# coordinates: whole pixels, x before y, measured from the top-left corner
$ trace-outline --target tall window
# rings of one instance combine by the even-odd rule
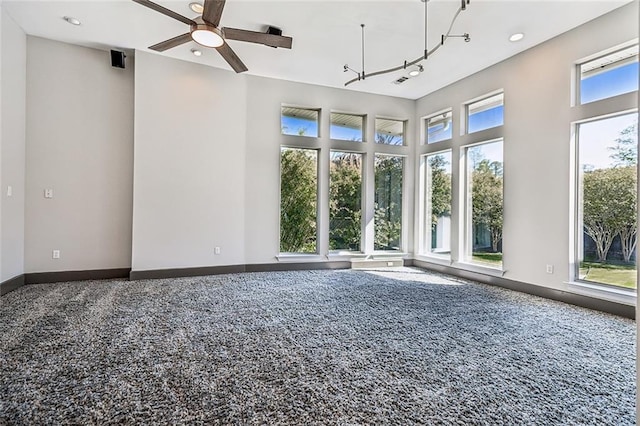
[[[280,230],[280,251],[284,253],[317,253],[317,202],[318,194],[317,185],[318,181],[317,152],[313,150],[288,148],[281,148]]]
[[[282,134],[286,135],[318,137],[319,110],[315,109],[311,109],[291,107],[281,107],[281,130]]]
[[[502,239],[503,217],[503,144],[501,140],[477,145],[466,148],[466,163],[467,167],[466,180],[466,259],[471,262],[502,269]]]
[[[426,126],[426,143],[433,143],[451,139],[452,137],[452,110],[449,110],[430,117],[425,120]]]
[[[330,194],[329,207],[330,217],[329,246],[330,250],[360,251],[361,235],[361,204],[362,182],[362,154],[332,151],[330,167]]]
[[[391,145],[404,145],[405,122],[400,120],[382,119],[375,119],[375,139],[376,143]]]
[[[363,135],[364,123],[364,116],[355,114],[335,113],[331,112],[330,139],[340,140],[355,141],[362,142],[364,139]]]
[[[451,151],[428,155],[423,157],[423,167],[425,167],[425,216],[425,232],[423,246],[423,251],[434,255],[450,257],[451,243]]]
[[[638,44],[598,58],[582,64],[578,66],[579,76],[579,83],[580,103],[587,103],[638,90]]]
[[[579,234],[577,256],[578,266],[577,277],[582,280],[635,289],[637,285],[636,258],[637,224],[637,142],[638,114],[634,113],[592,121],[578,125],[578,170],[579,178],[577,236]]]
[[[381,155],[375,155],[375,202],[374,223],[375,233],[374,246],[375,250],[397,251],[401,250],[402,218],[403,174],[404,158],[399,156]]]
[[[500,93],[472,103],[467,105],[467,132],[472,133],[491,128],[503,125],[504,121],[504,94]]]

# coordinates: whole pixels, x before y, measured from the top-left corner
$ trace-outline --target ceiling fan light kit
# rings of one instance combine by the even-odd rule
[[[148,0],[132,0],[135,2],[190,26],[189,32],[150,46],[149,49],[162,52],[189,42],[194,41],[200,45],[207,47],[215,48],[236,73],[240,73],[249,70],[227,43],[228,40],[234,40],[265,45],[276,48],[278,47],[292,49],[292,37],[282,36],[282,31],[278,28],[269,26],[266,33],[234,28],[220,27],[220,21],[225,4],[225,0],[205,0],[202,6],[196,2],[190,3],[190,9],[197,13],[201,9],[202,16],[195,19],[190,19],[160,5]]]
[[[212,26],[205,23],[200,24],[196,24],[191,27],[191,36],[194,41],[199,44],[206,47],[216,48],[221,46],[225,43],[221,31],[217,28]]]
[[[419,57],[411,61],[406,61],[401,65],[369,73],[365,73],[365,45],[364,32],[365,24],[361,24],[362,32],[361,39],[362,37],[362,68],[360,72],[353,69],[346,63],[343,67],[343,72],[352,71],[358,76],[348,81],[343,85],[347,86],[358,81],[366,80],[366,78],[395,72],[400,70],[404,70],[417,65],[417,69],[414,68],[409,71],[409,76],[414,77],[418,76],[424,69],[421,63],[426,60],[432,55],[442,46],[443,46],[448,38],[461,38],[466,42],[470,42],[471,38],[468,33],[458,34],[451,34],[454,25],[460,13],[466,10],[471,0],[461,0],[461,5],[452,18],[450,25],[446,34],[442,34],[439,43],[435,45],[432,49],[428,50],[428,38],[427,34],[428,22],[428,5],[429,0],[421,0],[424,4],[424,51]]]

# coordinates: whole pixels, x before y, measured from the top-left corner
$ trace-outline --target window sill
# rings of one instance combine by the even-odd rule
[[[582,295],[606,300],[618,303],[634,306],[636,305],[637,297],[637,293],[632,290],[619,289],[587,282],[571,281],[565,283],[567,286],[567,291]]]
[[[443,257],[428,255],[415,255],[414,259],[419,261],[431,263],[441,265],[447,266],[451,266],[453,262],[452,261],[449,257]]]
[[[481,265],[464,262],[456,261],[451,264],[452,267],[464,270],[483,274],[498,277],[503,277],[506,271],[502,269]]]
[[[289,262],[317,262],[326,261],[328,257],[317,254],[305,254],[293,253],[289,254],[287,253],[285,254],[281,254],[275,257],[277,260],[284,263]]]

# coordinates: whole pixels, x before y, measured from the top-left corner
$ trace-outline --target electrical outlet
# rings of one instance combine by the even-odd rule
[[[214,254],[216,255],[220,255],[221,253],[221,248],[219,247],[215,247],[214,250]]]
[[[55,259],[59,259],[60,257],[60,250],[53,250],[52,253],[52,258]]]
[[[547,264],[546,267],[546,273],[551,274],[553,274],[554,269],[553,265]]]
[[[11,197],[12,195],[12,186],[8,186],[7,189],[7,197]]]
[[[392,266],[395,264],[391,261],[388,261],[387,264],[387,266]]]
[[[51,189],[45,189],[44,192],[44,197],[47,198],[53,198],[53,190]]]

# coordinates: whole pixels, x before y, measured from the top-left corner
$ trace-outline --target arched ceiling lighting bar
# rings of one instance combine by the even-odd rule
[[[463,38],[466,43],[471,40],[469,33],[457,34],[450,34],[458,17],[462,11],[466,10],[467,6],[471,0],[461,0],[461,5],[452,18],[450,25],[446,34],[442,34],[440,42],[429,50],[428,45],[427,31],[428,27],[428,9],[427,4],[429,0],[423,0],[425,12],[424,41],[425,43],[423,55],[411,61],[405,61],[402,65],[382,70],[369,73],[365,73],[364,64],[364,29],[365,25],[361,23],[362,31],[362,71],[359,72],[351,68],[346,63],[343,67],[343,72],[351,71],[358,75],[345,83],[345,87],[357,81],[365,80],[368,77],[372,77],[390,73],[405,69],[414,65],[417,65],[426,60],[438,50],[442,46],[448,38]]]

